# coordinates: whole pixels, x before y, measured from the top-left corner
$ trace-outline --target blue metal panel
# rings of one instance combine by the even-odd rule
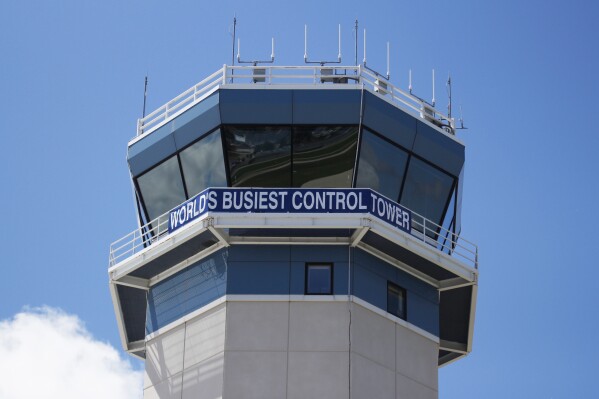
[[[416,154],[441,168],[454,176],[458,177],[463,166],[465,157],[465,149],[463,145],[424,123],[425,122],[417,121],[417,134],[412,151]]]
[[[411,324],[415,325],[436,336],[439,336],[439,305],[431,302],[416,294],[407,290],[407,316],[408,320]]]
[[[176,150],[175,142],[170,130],[170,125],[166,124],[134,144],[128,148],[128,162],[132,175],[136,177],[173,154]]]
[[[290,259],[290,250],[288,245],[272,245],[268,246],[264,245],[240,245],[238,246],[233,246],[229,248],[228,257],[228,262],[242,262],[246,261],[261,262],[284,261],[288,262]]]
[[[361,95],[361,90],[295,90],[293,93],[293,124],[317,124],[321,125],[346,124],[359,124]]]
[[[355,263],[387,280],[397,283],[398,275],[398,269],[395,267],[363,251],[357,249],[355,257]],[[385,296],[386,294],[386,287],[385,289]],[[386,310],[386,304],[385,307]]]
[[[352,291],[355,296],[385,311],[387,310],[387,283],[388,279],[378,274],[373,273],[371,269],[363,267],[359,264],[355,264],[352,268],[353,275],[352,282]]]
[[[417,119],[403,111],[370,93],[365,91],[364,96],[364,113],[363,124],[405,148],[411,151],[416,135],[416,125]]]
[[[292,123],[292,92],[289,90],[246,90],[220,89],[220,110],[223,124],[255,124],[278,125],[288,125]]]
[[[146,323],[146,334],[151,333],[219,298],[225,294],[225,290],[227,278],[227,266],[225,262],[225,251],[220,251],[200,261],[178,273],[158,283],[148,291],[148,309]]]
[[[289,291],[290,295],[304,295],[305,291],[305,262],[296,262],[292,261],[290,264],[290,278]]]
[[[227,294],[239,295],[244,294],[267,295],[289,295],[289,261],[281,262],[275,261],[267,262],[263,261],[257,262],[252,259],[252,261],[234,262],[229,261],[228,265]]]
[[[347,246],[319,245],[313,246],[291,246],[291,261],[316,262],[335,262],[342,261],[347,262],[349,257],[349,252]]]
[[[333,294],[338,295],[348,295],[348,262],[334,262],[333,279]]]
[[[218,92],[216,92],[170,122],[172,128],[177,149],[179,150],[191,143],[206,133],[220,125],[219,97]]]

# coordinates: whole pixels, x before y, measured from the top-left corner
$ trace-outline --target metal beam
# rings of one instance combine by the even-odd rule
[[[457,277],[448,279],[439,282],[439,291],[445,291],[458,288],[474,285],[476,283],[467,281],[460,277]]]
[[[138,289],[149,290],[149,280],[142,278],[126,275],[113,282],[120,285],[127,286]]]
[[[466,344],[450,341],[441,339],[440,342],[440,350],[443,350],[462,354],[466,354],[468,353],[467,346]]]

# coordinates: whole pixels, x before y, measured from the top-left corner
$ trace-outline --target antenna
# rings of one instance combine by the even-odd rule
[[[232,47],[232,66],[236,65],[235,64],[235,49],[236,29],[236,22],[237,24],[236,18],[236,14],[234,14],[233,24],[233,28]],[[233,81],[234,69],[231,69],[231,84]]]
[[[452,109],[452,100],[451,81],[451,77],[449,73],[448,74],[448,79],[446,84],[448,93],[448,117],[451,121]]]
[[[366,37],[366,29],[364,29],[363,38],[363,44],[364,52],[363,50],[364,55],[363,60],[363,64],[366,65],[366,60],[367,62],[366,55],[366,42],[367,44]]]
[[[364,53],[363,64],[365,68],[366,69],[373,73],[378,77],[386,77],[387,80],[391,79],[390,78],[390,74],[389,69],[390,65],[389,56],[389,42],[387,42],[387,72],[386,76],[372,69],[367,66],[366,47],[366,29],[364,29]]]
[[[459,107],[460,113],[460,119],[459,117],[460,127],[457,129],[465,130],[469,129],[468,128],[464,126],[464,121],[462,113],[462,108],[461,103]]]
[[[358,19],[356,19],[355,22],[355,66],[358,66]]]
[[[271,38],[271,53],[270,60],[261,60],[243,61],[241,60],[240,51],[240,40],[238,37],[238,44],[237,48],[238,50],[237,57],[237,62],[240,64],[244,63],[248,64],[252,64],[255,66],[260,63],[273,63],[275,58],[274,55],[274,38],[275,37]]]
[[[337,61],[309,61],[308,59],[307,46],[307,33],[308,29],[306,24],[305,29],[304,36],[305,44],[304,59],[305,63],[310,64],[319,64],[322,66],[326,65],[324,64],[335,63],[341,63],[342,56],[341,51],[341,26],[339,23],[338,28],[338,50]]]
[[[147,89],[148,83],[148,78],[147,73],[145,77],[144,90],[144,96],[143,105],[142,118],[144,118],[145,117],[146,107]]]
[[[390,75],[390,44],[388,40],[387,45],[387,78],[389,81]]]
[[[432,69],[432,106],[434,107],[436,102],[435,97],[435,71],[436,70]]]

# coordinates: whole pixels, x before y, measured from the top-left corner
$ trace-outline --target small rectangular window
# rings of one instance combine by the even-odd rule
[[[315,264],[310,263],[306,265],[306,286],[305,293],[315,295],[330,295],[333,293],[332,264],[323,264],[321,263]]]
[[[392,314],[402,319],[406,320],[406,290],[391,282],[388,282],[387,297],[387,311]]]

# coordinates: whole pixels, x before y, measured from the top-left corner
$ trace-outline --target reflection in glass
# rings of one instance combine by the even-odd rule
[[[401,189],[401,185],[406,168],[408,156],[406,152],[384,140],[366,129],[364,129],[362,138],[356,187],[363,188],[370,188],[391,199],[397,201]]]
[[[186,200],[180,171],[176,155],[137,178],[137,181],[141,192],[142,200],[144,204],[150,220],[154,219],[178,205]]]
[[[387,311],[392,314],[402,319],[406,320],[406,290],[390,282],[388,282],[387,301]]]
[[[223,127],[227,148],[231,182],[231,186],[258,187],[290,187],[291,145],[291,127],[251,126],[242,127],[234,126]]]
[[[226,187],[227,185],[220,130],[217,130],[184,150],[180,154],[180,158],[186,185],[190,197],[209,187]]]
[[[405,184],[400,203],[438,225],[441,223],[441,218],[444,212],[453,183],[453,178],[445,173],[429,165],[417,158],[412,157],[408,167]],[[437,230],[432,226],[427,226],[428,229]],[[414,221],[417,222],[418,217],[414,217]]]
[[[351,187],[356,153],[358,130],[357,126],[342,127],[338,126],[298,126],[294,128],[293,151],[293,187],[321,187],[342,188]]]
[[[307,274],[306,279],[306,294],[332,294],[332,265],[328,264],[322,265],[312,264],[308,264],[306,271]]]
[[[439,244],[438,249],[439,249],[450,254],[453,249],[453,242],[456,238],[452,235],[453,231],[455,208],[455,200],[456,194],[454,189],[451,194],[450,201],[442,224],[440,225],[443,227],[442,236],[439,237]]]

